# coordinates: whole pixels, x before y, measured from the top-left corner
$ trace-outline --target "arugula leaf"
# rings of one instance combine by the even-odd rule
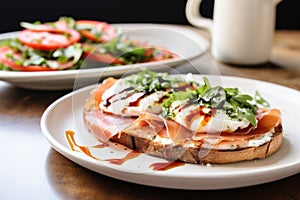
[[[35,30],[36,30],[40,28],[40,24],[42,24],[40,22],[32,23],[24,22],[20,22],[20,26],[26,29]]]
[[[5,71],[13,71],[11,68],[6,66],[5,64],[1,63],[0,64],[0,70]]]
[[[21,52],[25,50],[26,48],[25,46],[21,44],[17,38],[7,38],[9,39],[0,40],[1,42],[0,41],[0,46],[8,46],[14,50],[16,52]]]
[[[236,89],[234,90],[229,90],[231,93],[227,96],[227,100],[231,105],[233,107],[227,106],[226,109],[225,107],[227,115],[233,119],[241,121],[245,118],[249,121],[251,125],[255,127],[257,126],[257,122],[255,116],[257,114],[257,110],[258,106],[256,104],[252,103],[253,98],[249,95],[245,94],[240,94],[240,92]]]
[[[67,24],[69,28],[75,29],[76,25],[76,20],[74,18],[70,17],[62,16],[64,17],[60,17],[58,21],[61,22],[63,22]]]
[[[226,94],[230,97],[238,95],[239,91],[238,88],[225,88]]]
[[[73,63],[77,63],[80,59],[82,55],[83,51],[80,44],[75,44],[63,49],[58,49],[53,52],[52,56],[57,59],[57,61],[61,62],[65,62],[70,60],[73,59],[72,61]]]
[[[10,44],[11,39],[2,39],[4,40],[0,40],[0,47],[5,46],[9,46],[9,42]]]
[[[174,92],[170,94],[167,94],[167,98],[168,97],[164,102],[163,100],[162,107],[166,108],[170,107],[173,102],[178,101],[182,101],[186,100],[191,99],[194,97],[194,93],[190,90],[188,91],[186,91]]]
[[[252,126],[257,127],[257,121],[255,117],[257,113],[258,104],[265,106],[270,106],[260,95],[257,91],[254,98],[247,94],[241,94],[238,88],[224,88],[220,86],[211,87],[210,83],[206,77],[203,78],[204,84],[200,86],[194,90],[188,90],[181,92],[175,92],[168,94],[168,98],[162,103],[163,111],[162,116],[171,118],[174,115],[170,108],[173,103],[178,100],[181,101],[185,101],[189,103],[199,104],[199,106],[205,106],[212,109],[219,110],[224,110],[231,119],[240,121],[244,119],[248,120]]]
[[[248,108],[245,108],[245,112],[243,112],[243,117],[245,117],[250,123],[252,125],[255,127],[257,126],[257,121],[255,117],[255,113],[252,112],[254,111]]]
[[[204,85],[203,85],[198,88],[197,88],[195,92],[200,95],[204,93],[211,88],[210,84],[207,78],[208,77],[203,77]]]
[[[47,60],[44,58],[36,54],[35,54],[31,56],[30,57],[30,58],[23,61],[22,65],[25,66],[33,65],[44,66],[46,65],[47,67]]]
[[[100,45],[99,52],[102,53],[109,53],[113,55],[119,54],[118,53],[118,49],[121,49],[119,44],[119,47],[118,45],[120,41],[120,39],[121,38],[117,37],[116,38],[108,42],[106,42]]]
[[[262,97],[258,91],[256,91],[254,98],[255,102],[260,105],[264,107],[270,107],[270,104]]]
[[[114,38],[113,40],[99,44],[95,49],[96,53],[109,54],[114,55],[112,56],[117,57],[120,59],[126,64],[132,64],[144,62],[154,57],[154,55],[155,51],[149,51],[150,52],[148,55],[147,51],[148,53],[149,48],[145,46],[145,43],[141,44],[142,43],[135,41],[131,40],[130,41],[126,35],[122,34]],[[150,50],[153,50],[153,47],[150,47]]]

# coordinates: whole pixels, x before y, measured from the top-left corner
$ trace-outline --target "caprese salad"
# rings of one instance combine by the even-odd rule
[[[106,22],[90,20],[78,20],[68,17],[60,17],[57,21],[44,23],[38,22],[33,23],[21,22],[20,24],[24,29],[17,33],[17,37],[5,39],[0,41],[0,70],[15,71],[52,71],[76,69],[133,64],[163,60],[177,57],[174,53],[161,47],[152,46],[143,41],[137,40],[130,38],[124,33]]]

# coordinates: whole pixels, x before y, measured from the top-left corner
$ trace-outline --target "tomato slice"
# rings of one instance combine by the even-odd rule
[[[59,67],[57,68],[50,68],[50,67],[34,65],[26,66],[21,65],[15,62],[14,59],[19,60],[23,60],[21,53],[15,53],[11,48],[7,46],[2,46],[4,47],[0,47],[0,62],[4,64],[14,70],[23,71],[56,71],[60,69],[65,69],[69,68],[73,66],[73,62],[71,61],[63,63],[59,63],[59,62],[53,60],[49,60],[48,62],[52,62],[52,64],[55,64]],[[10,55],[10,59],[8,56],[6,55]]]
[[[152,55],[153,57],[151,59],[147,60],[147,62],[158,61],[174,58],[178,57],[177,55],[173,53],[166,49],[158,48],[151,48],[147,49],[147,50],[145,54],[145,56],[150,56]]]
[[[48,51],[49,50],[55,50],[59,48],[64,48],[80,40],[80,35],[76,30],[68,29],[51,29],[47,26],[43,27],[42,25],[40,30],[30,30],[26,29],[22,31],[18,34],[18,39],[25,45],[35,49]]]
[[[110,54],[90,53],[92,52],[85,51],[84,53],[84,57],[88,58],[86,59],[91,59],[91,60],[103,63],[110,64],[125,64],[122,60]]]
[[[78,20],[77,22],[76,20],[76,25],[78,28],[79,29],[83,29],[78,31],[86,38],[94,42],[105,42],[111,40],[116,37],[117,34],[115,28],[105,22],[96,21],[90,20]]]
[[[109,64],[118,64],[122,65],[126,63],[119,58],[113,55],[108,53],[102,54],[95,51],[94,50],[96,47],[96,45],[94,45],[86,43],[82,43],[82,48],[83,46],[84,50],[83,56],[87,59],[92,60],[98,62]]]

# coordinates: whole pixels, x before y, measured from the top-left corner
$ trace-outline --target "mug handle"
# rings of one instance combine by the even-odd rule
[[[188,0],[186,4],[185,12],[187,19],[192,25],[197,27],[206,29],[210,32],[212,32],[212,28],[213,20],[212,20],[208,18],[204,18],[200,13],[199,8],[202,1],[203,0]]]

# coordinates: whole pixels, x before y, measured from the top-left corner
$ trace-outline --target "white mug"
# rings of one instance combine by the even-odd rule
[[[186,17],[191,24],[197,27],[204,28],[210,31],[212,40],[211,52],[214,58],[222,62],[243,65],[251,65],[266,63],[270,57],[275,24],[276,6],[281,0],[215,0],[213,16],[213,20],[202,17],[199,11],[199,7],[202,0],[188,0],[186,6]]]

